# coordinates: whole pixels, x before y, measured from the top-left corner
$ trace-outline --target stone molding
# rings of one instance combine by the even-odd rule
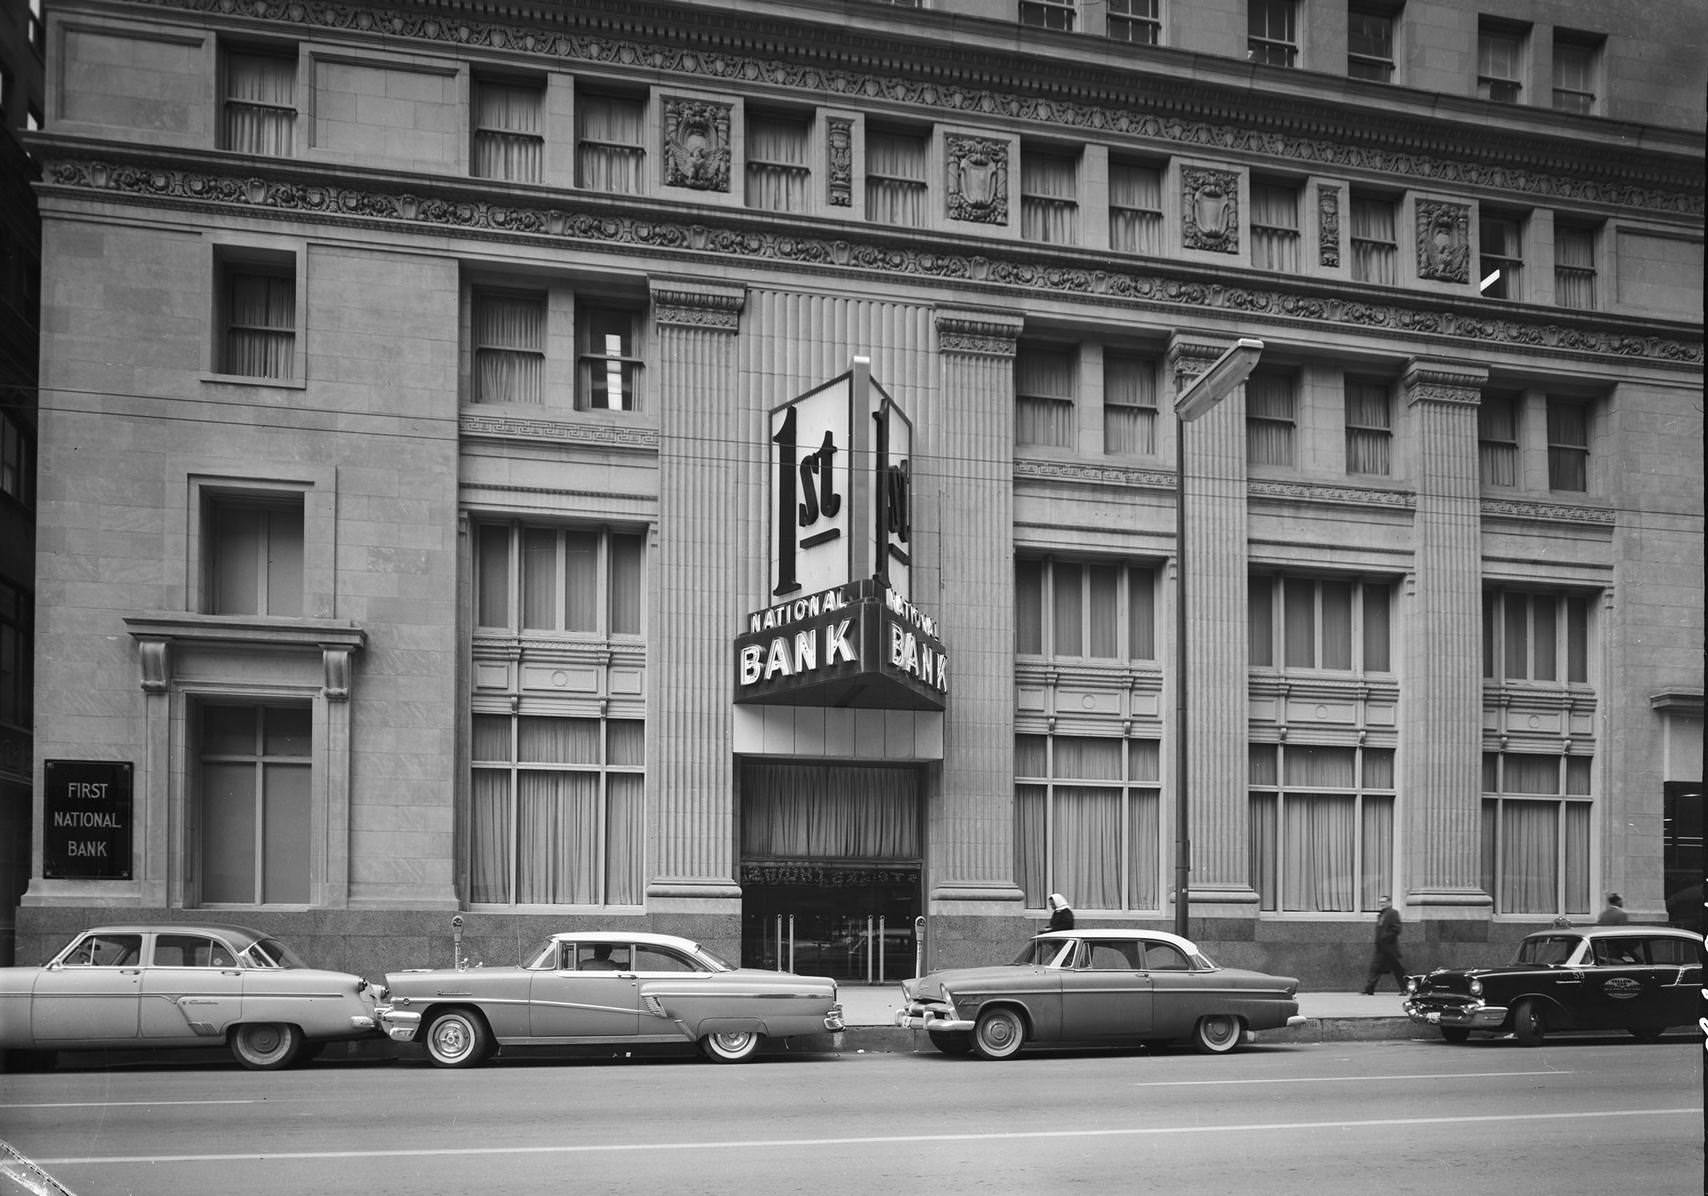
[[[746,288],[720,286],[713,283],[683,279],[655,280],[651,284],[654,320],[660,326],[736,333],[739,329],[739,319],[745,304]]]
[[[1506,518],[1529,522],[1559,522],[1608,527],[1616,524],[1616,512],[1615,508],[1551,502],[1492,498],[1481,498],[1482,518]]]
[[[465,408],[459,419],[459,432],[465,438],[494,439],[520,439],[656,450],[659,446],[659,431],[652,427],[629,427],[611,424],[573,422],[542,417],[518,417],[469,413]]]
[[[1023,327],[1023,321],[996,313],[974,313],[938,312],[936,317],[939,351],[971,355],[1012,358],[1017,354],[1018,340]]]
[[[1450,362],[1417,359],[1409,363],[1402,380],[1402,387],[1407,405],[1425,403],[1456,404],[1475,407],[1480,406],[1482,387],[1488,382],[1487,368]]]
[[[491,188],[449,178],[435,184],[436,196],[389,188],[380,180],[280,160],[274,181],[254,177],[254,160],[175,166],[109,146],[77,152],[59,144],[46,153],[40,194],[92,192],[186,210],[267,213],[321,223],[374,221],[490,239],[513,238],[641,251],[696,253],[792,267],[827,267],[916,281],[964,283],[1168,309],[1228,313],[1307,323],[1318,322],[1398,335],[1440,337],[1509,347],[1701,366],[1704,357],[1702,341],[1605,327],[1607,320],[1556,320],[1475,309],[1473,301],[1449,305],[1436,296],[1419,295],[1406,302],[1282,287],[1216,275],[1208,277],[1184,263],[1167,274],[1139,261],[1131,270],[1109,269],[1109,256],[1071,250],[1046,256],[1019,246],[1005,255],[960,253],[922,236],[900,241],[892,230],[873,229],[869,240],[837,236],[849,229],[769,231],[732,211],[724,225],[713,225],[658,204],[640,212],[585,193],[527,193],[526,202],[493,201]],[[289,177],[311,173],[316,182]]]

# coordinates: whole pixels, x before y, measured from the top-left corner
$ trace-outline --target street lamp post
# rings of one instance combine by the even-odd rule
[[[1183,937],[1188,934],[1190,862],[1188,779],[1188,656],[1186,639],[1187,623],[1186,471],[1185,426],[1210,411],[1249,376],[1265,347],[1261,340],[1242,337],[1178,395],[1173,406],[1176,417],[1176,479],[1177,483],[1176,538],[1177,568],[1175,657],[1176,721],[1175,898],[1174,931]]]

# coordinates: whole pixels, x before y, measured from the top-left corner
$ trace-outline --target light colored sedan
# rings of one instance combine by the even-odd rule
[[[736,968],[691,940],[649,932],[558,933],[545,941],[521,966],[402,971],[386,975],[389,1000],[378,1009],[382,1026],[394,1041],[422,1043],[433,1065],[463,1068],[481,1063],[502,1046],[569,1046],[640,1043],[693,1043],[712,1061],[735,1062],[751,1058],[765,1039],[840,1031],[843,1025],[835,980],[781,972]]]
[[[310,968],[282,942],[256,931],[227,925],[130,924],[94,927],[79,934],[45,966],[0,968],[0,1050],[9,1052],[226,1046],[244,1067],[260,1070],[283,1068],[314,1053],[324,1042],[376,1034],[376,993],[361,976]]]
[[[1026,1044],[1133,1044],[1152,1041],[1189,1041],[1201,1053],[1222,1054],[1234,1050],[1254,1031],[1303,1024],[1296,998],[1298,979],[1216,966],[1188,939],[1160,931],[1086,929],[1043,933],[1030,941],[1012,964],[935,972],[902,983],[903,1005],[895,1017],[900,1027],[925,1030],[938,1050],[955,1056],[976,1052],[986,1059],[1010,1059]]]

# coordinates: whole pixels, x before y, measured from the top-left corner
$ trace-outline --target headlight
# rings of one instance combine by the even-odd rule
[[[1484,989],[1480,979],[1474,977],[1469,980],[1468,989],[1471,995],[1480,997],[1483,993]]]
[[[1405,986],[1405,991],[1409,994],[1415,994],[1420,986],[1416,977],[1408,977]]]

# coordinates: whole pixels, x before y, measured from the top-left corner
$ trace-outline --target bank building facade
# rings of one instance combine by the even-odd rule
[[[24,141],[39,164],[43,275],[31,868],[17,910],[19,962],[33,962],[79,926],[117,916],[220,919],[276,931],[319,964],[368,972],[448,961],[455,914],[466,956],[499,963],[554,930],[632,927],[687,934],[744,963],[885,983],[927,966],[1006,961],[1061,892],[1085,925],[1186,926],[1214,957],[1336,988],[1361,979],[1375,910],[1392,894],[1412,966],[1495,961],[1537,924],[1592,919],[1609,889],[1641,920],[1681,919],[1701,878],[1704,16],[1683,0],[1645,4],[1641,23],[1587,0],[1227,0],[539,3],[66,0],[46,8],[46,119]]]

